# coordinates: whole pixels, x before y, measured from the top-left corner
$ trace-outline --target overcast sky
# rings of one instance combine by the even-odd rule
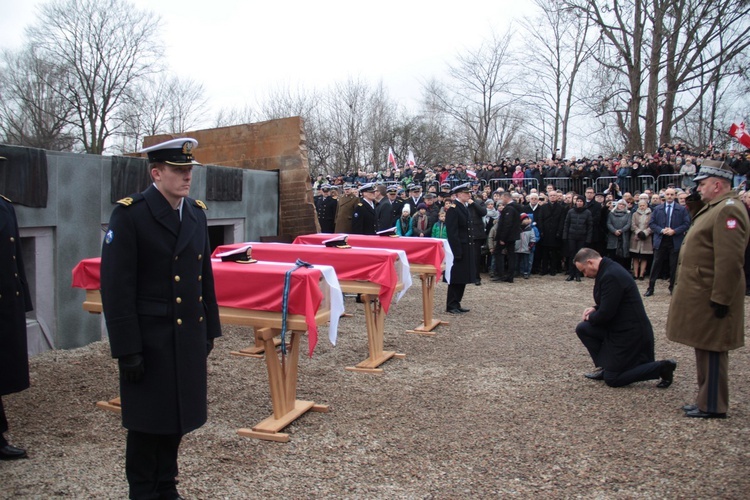
[[[434,76],[440,78],[448,63],[454,60],[456,54],[468,48],[475,48],[494,31],[502,34],[513,20],[532,13],[532,0],[464,0],[449,3],[410,0],[369,2],[318,0],[259,1],[255,0],[130,0],[139,8],[149,10],[160,16],[164,26],[162,35],[167,45],[168,63],[174,72],[203,84],[214,112],[221,108],[252,106],[272,89],[281,86],[323,88],[351,77],[363,79],[374,85],[382,79],[393,99],[412,108],[419,99],[423,82]],[[0,49],[18,48],[23,40],[24,28],[34,22],[41,0],[0,0]]]

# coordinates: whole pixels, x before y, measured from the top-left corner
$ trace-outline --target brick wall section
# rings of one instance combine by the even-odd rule
[[[196,160],[206,164],[279,172],[279,235],[295,236],[319,231],[313,203],[313,194],[309,179],[309,170],[303,122],[299,116],[263,122],[187,132],[183,134],[150,136],[144,139],[144,148],[175,137],[193,137],[200,143],[195,152]]]

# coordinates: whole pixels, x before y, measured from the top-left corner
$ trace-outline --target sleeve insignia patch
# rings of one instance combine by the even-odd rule
[[[105,243],[109,245],[113,241],[114,235],[114,234],[113,230],[109,229],[105,235]]]
[[[733,218],[730,218],[726,220],[726,228],[730,230],[733,230],[737,228],[737,219]]]
[[[199,207],[204,210],[207,210],[207,207],[203,201],[199,200],[195,200],[195,204]]]

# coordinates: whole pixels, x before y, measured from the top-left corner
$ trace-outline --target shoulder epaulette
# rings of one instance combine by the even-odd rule
[[[358,206],[363,206],[363,204],[362,203],[358,203],[357,207]]]
[[[200,208],[204,210],[207,210],[207,206],[206,205],[203,201],[199,200],[195,199],[197,200],[194,200],[194,204]]]
[[[117,203],[126,207],[128,207],[137,202],[145,198],[143,196],[140,192],[135,194],[121,199],[116,202]]]
[[[9,203],[13,203],[12,202],[10,199],[3,195],[0,195],[0,197]]]

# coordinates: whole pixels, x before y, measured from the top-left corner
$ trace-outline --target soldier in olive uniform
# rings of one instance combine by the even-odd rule
[[[25,390],[29,386],[29,373],[25,313],[32,310],[32,304],[23,264],[17,220],[14,209],[9,199],[0,194],[0,460],[11,460],[27,457],[26,450],[10,445],[3,435],[9,428],[1,396]],[[0,157],[0,161],[5,161],[5,157]]]
[[[745,279],[743,271],[743,259],[750,232],[750,221],[746,210],[737,194],[731,190],[733,173],[726,163],[705,159],[695,180],[704,206],[698,210],[686,235],[679,254],[674,292],[668,314],[666,329],[667,339],[695,348],[698,385],[698,392],[695,403],[684,406],[685,416],[697,418],[725,418],[728,408],[728,351],[744,346],[745,324]]]
[[[179,498],[176,487],[178,449],[183,435],[202,426],[207,418],[207,357],[221,331],[213,281],[206,216],[203,202],[188,197],[194,165],[201,165],[193,160],[192,149],[198,143],[194,139],[180,138],[143,149],[148,154],[153,185],[144,191],[119,201],[112,213],[102,250],[101,271],[101,294],[112,354],[119,361],[123,427],[128,428],[126,454],[126,474],[130,488],[130,498]]]
[[[362,200],[356,205],[352,217],[352,234],[372,235],[376,234],[376,227],[377,221],[374,201],[376,196],[375,191],[376,188],[374,183],[369,183],[360,187],[360,192],[362,195]]]
[[[339,197],[337,201],[338,205],[336,216],[335,229],[335,233],[350,233],[352,229],[352,216],[355,208],[360,200],[356,188],[349,184],[345,184],[343,195]]]

